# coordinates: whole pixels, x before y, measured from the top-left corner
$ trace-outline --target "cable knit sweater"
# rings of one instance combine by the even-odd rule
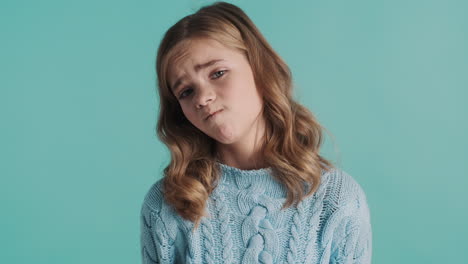
[[[286,189],[272,177],[272,168],[266,168],[255,170],[242,170],[219,163],[222,174],[218,185],[207,201],[207,208],[211,217],[203,217],[199,227],[192,233],[193,223],[181,217],[164,201],[162,179],[153,184],[145,196],[141,211],[141,230],[140,237],[142,260],[143,264],[159,263],[371,263],[372,241],[370,214],[365,193],[359,184],[348,174],[342,170],[335,168],[328,172],[322,172],[322,181],[317,191],[300,202],[297,207],[292,206],[284,210],[280,210],[286,199]]]

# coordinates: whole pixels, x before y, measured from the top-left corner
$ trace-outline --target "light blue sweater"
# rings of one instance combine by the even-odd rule
[[[371,263],[372,241],[370,214],[365,193],[359,184],[348,174],[342,170],[335,169],[322,174],[322,182],[317,192],[303,200],[296,209],[293,205],[289,209],[280,210],[286,199],[286,189],[271,176],[271,167],[257,170],[242,170],[219,163],[222,173],[220,182],[207,201],[207,207],[212,218],[204,217],[198,229],[192,234],[193,223],[182,218],[164,201],[162,190],[162,179],[157,181],[149,190],[145,197],[141,210],[141,232],[140,237],[142,260],[144,264],[155,263],[320,263]]]

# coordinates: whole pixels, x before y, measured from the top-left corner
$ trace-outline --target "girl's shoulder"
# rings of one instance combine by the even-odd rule
[[[333,169],[323,175],[327,193],[326,197],[327,203],[324,205],[326,213],[322,235],[322,240],[324,245],[330,245],[330,249],[329,254],[332,254],[332,258],[337,259],[348,257],[353,257],[352,253],[357,252],[361,253],[361,259],[370,258],[372,240],[372,236],[370,212],[365,192],[359,183],[348,173],[341,169]],[[366,260],[365,263],[371,263]],[[349,254],[349,256],[344,255]]]
[[[140,213],[143,218],[150,219],[156,219],[153,221],[160,221],[160,228],[164,228],[168,235],[173,239],[175,239],[181,220],[180,218],[173,208],[165,201],[164,194],[164,178],[161,178],[151,185],[149,189],[144,197]]]
[[[147,191],[144,197],[143,204],[147,206],[152,210],[157,213],[160,213],[163,208],[164,204],[163,186],[164,178],[162,178],[153,183]]]
[[[367,198],[363,188],[355,179],[355,178],[348,173],[344,170],[339,168],[333,168],[328,171],[324,172],[322,176],[322,180],[323,188],[326,188],[326,199],[328,204],[332,205],[336,209],[348,206],[351,204],[355,204],[358,205],[363,203],[367,203]]]

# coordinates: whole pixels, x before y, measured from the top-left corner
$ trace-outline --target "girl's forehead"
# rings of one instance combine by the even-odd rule
[[[179,45],[174,48],[173,57],[173,62],[175,63],[183,61],[188,59],[191,60],[202,60],[211,55],[221,55],[225,53],[230,49],[218,41],[213,39],[205,38],[199,39],[193,39],[185,41]]]
[[[169,76],[179,74],[176,72],[183,70],[182,67],[187,66],[192,67],[196,65],[202,64],[208,61],[216,59],[219,60],[227,60],[231,57],[234,50],[226,46],[219,42],[219,41],[207,38],[202,39],[195,39],[181,43],[173,48],[170,58],[168,58],[168,72]]]
[[[169,79],[173,76],[175,71],[180,67],[181,61],[182,61],[188,56],[190,49],[190,41],[188,40],[184,40],[176,45],[168,52],[166,60],[166,75]]]

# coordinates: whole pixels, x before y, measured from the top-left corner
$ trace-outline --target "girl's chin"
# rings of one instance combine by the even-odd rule
[[[222,136],[218,134],[210,137],[212,138],[216,141],[221,144],[231,144],[232,142],[232,140],[228,138],[224,137],[226,136]]]
[[[212,138],[214,139],[220,144],[227,145],[232,144],[236,142],[235,138],[231,137],[233,136],[228,137],[225,135],[219,136],[221,135],[218,135],[215,137]]]
[[[213,131],[212,130],[212,134],[210,137],[217,141],[218,143],[225,144],[231,144],[235,142],[236,141],[236,137],[234,131],[231,126],[222,125]]]

